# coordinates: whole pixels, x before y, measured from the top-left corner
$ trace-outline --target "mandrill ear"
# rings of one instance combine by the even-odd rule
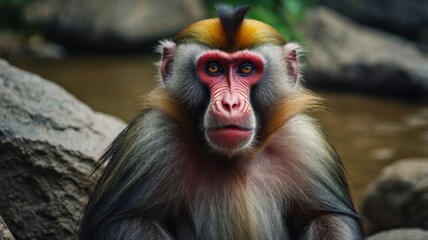
[[[172,69],[173,56],[175,51],[176,45],[175,43],[169,40],[163,40],[165,41],[161,41],[159,47],[158,45],[157,52],[158,52],[162,54],[162,58],[160,64],[160,71],[163,82],[165,83],[166,80],[168,76],[172,71],[171,67]]]
[[[290,77],[293,83],[297,83],[299,76],[300,65],[299,60],[300,53],[302,52],[302,48],[299,44],[291,42],[283,46],[286,61],[288,70],[288,74]]]

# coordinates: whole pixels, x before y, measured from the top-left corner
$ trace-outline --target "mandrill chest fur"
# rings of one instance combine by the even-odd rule
[[[180,200],[171,203],[170,216],[174,223],[169,226],[177,239],[187,239],[192,236],[196,239],[255,239],[288,239],[287,224],[285,218],[287,214],[286,203],[283,197],[286,190],[283,183],[284,178],[274,164],[284,160],[260,151],[254,156],[246,156],[242,158],[227,158],[220,156],[216,158],[201,155],[197,157],[193,156],[183,160],[188,178],[182,179],[182,183]],[[275,151],[270,146],[265,151]],[[264,161],[258,161],[262,157]]]

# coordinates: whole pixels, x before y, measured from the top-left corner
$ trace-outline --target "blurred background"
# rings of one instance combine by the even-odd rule
[[[230,1],[196,0],[0,0],[0,57],[18,67],[37,74],[60,85],[95,110],[113,115],[126,121],[131,119],[138,111],[135,99],[154,86],[157,73],[154,63],[160,59],[153,51],[159,39],[170,38],[188,24],[201,19],[214,16],[214,5],[219,2],[235,5],[246,3],[253,5],[248,17],[264,21],[276,28],[290,41],[296,41],[305,46],[305,85],[326,98],[327,112],[315,113],[342,157],[350,178],[350,186],[357,207],[360,211],[366,189],[385,166],[397,161],[410,158],[418,158],[428,162],[428,1],[411,0],[264,0]]]

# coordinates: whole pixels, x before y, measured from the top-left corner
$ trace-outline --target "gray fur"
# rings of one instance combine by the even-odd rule
[[[174,55],[174,63],[173,68],[174,76],[171,77],[174,79],[163,81],[166,82],[165,87],[170,91],[180,100],[183,105],[193,108],[197,107],[201,103],[200,101],[208,94],[205,88],[197,79],[195,66],[198,59],[202,53],[207,51],[209,49],[203,45],[195,44],[180,44],[176,49]]]
[[[268,145],[255,155],[239,155],[227,156],[212,150],[207,142],[195,145],[191,136],[176,122],[158,109],[151,109],[144,112],[131,123],[110,147],[102,159],[110,161],[87,208],[80,230],[80,239],[193,239],[198,240],[235,239],[300,239],[331,239],[356,240],[363,239],[361,226],[350,199],[341,164],[334,150],[327,142],[312,118],[300,113],[288,120],[272,137]],[[173,73],[165,81],[165,86],[189,112],[198,111],[209,104],[206,89],[196,78],[195,67],[198,58],[209,48],[196,44],[181,44],[174,50]],[[298,46],[260,46],[250,51],[261,55],[266,65],[265,73],[259,85],[254,88],[252,94],[255,112],[270,107],[279,97],[299,94],[302,89],[299,83],[293,82],[288,76],[285,54]],[[204,115],[208,113],[204,109],[194,123],[195,132],[203,140],[200,130],[204,128]],[[254,115],[256,127],[263,122],[262,116]]]

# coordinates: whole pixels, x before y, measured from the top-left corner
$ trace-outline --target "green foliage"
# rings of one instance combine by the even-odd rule
[[[8,29],[17,32],[29,32],[33,30],[35,26],[27,21],[24,16],[23,10],[26,5],[33,0],[0,0],[0,28],[4,29]]]
[[[262,21],[274,27],[288,40],[304,40],[303,34],[295,26],[303,20],[306,9],[317,2],[317,0],[221,0],[223,1],[206,0],[211,11],[211,12],[215,13],[215,4],[222,3],[234,6],[247,4],[251,5],[251,9],[248,14],[247,17]]]

